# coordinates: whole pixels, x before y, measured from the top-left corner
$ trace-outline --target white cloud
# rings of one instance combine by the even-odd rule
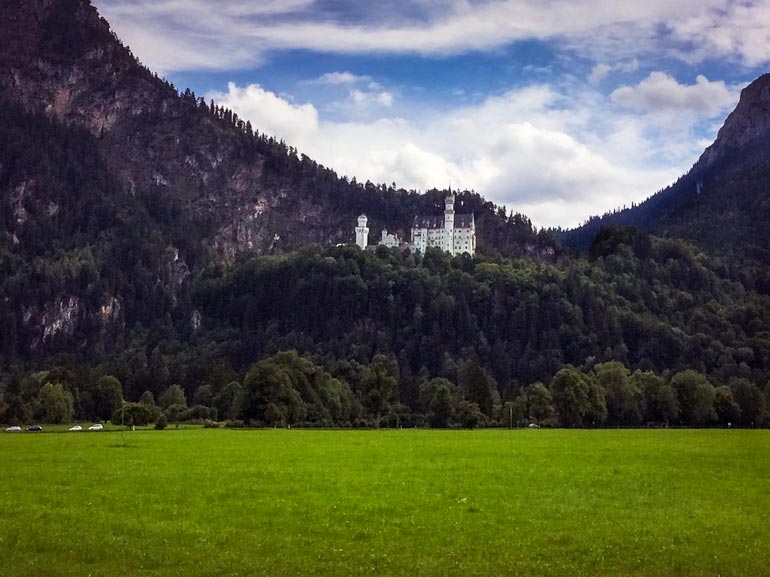
[[[387,91],[376,92],[354,89],[349,92],[350,101],[356,106],[363,108],[368,108],[374,105],[390,108],[394,101],[394,97],[392,93]]]
[[[320,119],[314,105],[295,105],[257,86],[242,88],[231,83],[228,93],[210,95],[264,131],[281,137],[321,163],[360,181],[387,182],[418,189],[451,186],[475,189],[494,202],[529,215],[537,226],[577,225],[590,216],[641,200],[670,183],[694,162],[700,152],[698,141],[683,145],[681,139],[668,141],[658,132],[652,140],[649,134],[653,121],[619,112],[608,114],[606,98],[591,90],[558,92],[549,85],[535,85],[486,99],[483,103],[415,119],[391,118],[338,122]],[[664,152],[666,163],[655,163],[655,157]]]
[[[620,106],[645,112],[659,112],[664,111],[689,112],[712,117],[722,113],[726,109],[734,106],[737,100],[737,92],[728,88],[723,81],[710,82],[703,74],[698,76],[694,85],[679,84],[676,79],[662,72],[657,71],[652,73],[636,86],[622,86],[611,93],[611,100]]]
[[[627,61],[618,63],[613,65],[609,65],[605,63],[597,63],[593,68],[587,79],[592,85],[598,84],[613,72],[631,73],[637,70],[639,66],[638,60],[634,58]]]
[[[612,67],[606,64],[602,63],[597,63],[593,68],[587,79],[592,84],[597,84],[607,77],[612,70]]]
[[[709,57],[728,57],[752,66],[770,62],[770,2],[766,0],[741,4],[725,0],[647,0],[643,2],[618,2],[614,0],[491,0],[472,2],[465,0],[426,1],[418,3],[420,17],[383,20],[376,4],[357,6],[364,14],[349,22],[320,12],[311,0],[278,0],[245,4],[238,0],[224,0],[214,3],[202,0],[100,0],[97,4],[116,29],[148,65],[162,71],[214,67],[231,68],[255,65],[271,50],[296,49],[340,53],[384,53],[453,54],[477,50],[491,50],[519,40],[560,40],[560,44],[601,60],[664,52],[695,63]]]
[[[258,85],[252,85],[242,88],[233,83],[228,83],[228,93],[212,92],[206,96],[236,111],[240,117],[251,121],[254,127],[261,132],[278,137],[295,146],[303,147],[318,130],[319,122],[317,109],[311,104],[296,105],[262,88]]]
[[[325,73],[319,77],[308,82],[308,83],[313,84],[338,85],[345,85],[356,84],[364,82],[371,82],[371,78],[368,76],[357,75],[347,71],[335,71],[333,72]]]

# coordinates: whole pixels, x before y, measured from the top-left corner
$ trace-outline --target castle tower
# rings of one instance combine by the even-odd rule
[[[356,238],[356,244],[363,250],[365,250],[368,244],[369,229],[367,225],[368,219],[366,215],[362,214],[357,219],[359,225],[355,228]]]
[[[451,191],[445,200],[444,229],[443,250],[447,251],[454,255],[454,204],[455,198]]]

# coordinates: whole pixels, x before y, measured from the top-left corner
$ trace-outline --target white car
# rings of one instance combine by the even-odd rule
[[[87,429],[90,431],[101,431],[105,429],[101,423],[97,423],[95,424],[94,424]]]
[[[78,425],[76,425],[69,428],[68,431],[73,432],[78,432],[83,430],[82,426]]]
[[[22,430],[20,426],[12,426],[5,429],[6,432],[19,432]]]

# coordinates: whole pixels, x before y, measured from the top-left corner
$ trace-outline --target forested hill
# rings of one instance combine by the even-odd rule
[[[683,243],[636,234],[604,235],[594,247],[592,260],[565,258],[552,265],[527,259],[453,258],[433,248],[423,257],[380,247],[375,253],[352,247],[308,247],[291,254],[251,258],[226,269],[212,267],[178,309],[190,312],[134,329],[109,356],[60,355],[45,362],[46,372],[13,371],[4,375],[0,422],[76,414],[81,418],[108,418],[124,396],[132,402],[129,418],[139,423],[158,418],[157,399],[169,420],[226,419],[261,425],[360,426],[505,424],[515,413],[517,425],[530,419],[567,426],[635,425],[653,422],[700,426],[736,424],[753,427],[766,421],[766,395],[770,395],[770,297],[747,291],[729,262],[713,261]]]
[[[442,213],[445,192],[436,190],[423,194],[341,177],[212,102],[206,102],[188,90],[182,92],[141,65],[116,37],[88,0],[0,0],[0,270],[4,272],[0,289],[0,316],[3,320],[2,347],[4,363],[26,362],[59,350],[95,355],[109,354],[133,329],[190,321],[186,300],[207,265],[232,263],[242,255],[287,252],[312,242],[327,246],[352,241],[356,217],[364,211],[370,218],[373,243],[383,226],[406,235],[416,213]],[[460,192],[457,205],[476,214],[479,250],[491,254],[553,258],[553,243],[546,234],[537,234],[526,216],[505,213],[474,192]]]
[[[770,74],[764,74],[742,91],[738,106],[727,118],[714,143],[708,147],[690,171],[669,187],[655,194],[638,206],[591,219],[581,228],[556,234],[564,244],[586,249],[595,235],[605,225],[629,226],[689,240],[712,252],[725,253],[750,263],[770,264],[770,255],[767,251],[770,244],[767,225],[770,207]]]

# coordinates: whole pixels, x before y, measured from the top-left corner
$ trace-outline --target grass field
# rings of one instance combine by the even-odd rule
[[[81,434],[0,434],[0,573],[1,577],[174,575],[185,576],[421,575],[450,576],[762,576],[770,575],[770,431],[562,431],[247,431],[202,429]]]

